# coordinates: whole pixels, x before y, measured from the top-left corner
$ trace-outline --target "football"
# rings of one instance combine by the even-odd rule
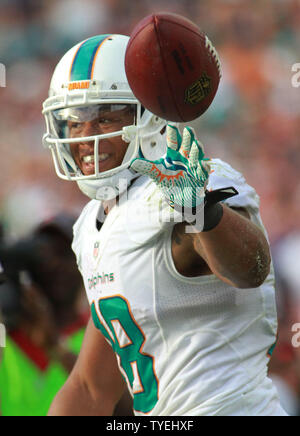
[[[196,119],[206,111],[215,97],[221,79],[221,69],[218,54],[206,35],[191,21],[179,15],[170,13],[157,13],[149,16],[140,21],[134,29],[130,37],[125,56],[125,69],[129,84],[136,98],[149,110],[156,115],[168,121],[179,122],[187,122]]]

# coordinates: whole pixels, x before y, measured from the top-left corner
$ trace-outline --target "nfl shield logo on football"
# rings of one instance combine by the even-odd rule
[[[210,94],[211,90],[211,78],[205,73],[203,73],[201,77],[186,90],[185,95],[185,103],[190,103],[191,105],[195,105],[201,102],[206,96]]]
[[[99,253],[99,244],[100,246],[99,242],[97,242],[94,244],[94,248],[93,253],[94,258],[97,258]]]

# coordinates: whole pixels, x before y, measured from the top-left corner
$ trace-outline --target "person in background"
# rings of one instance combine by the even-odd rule
[[[66,215],[61,215],[40,226],[28,237],[11,246],[2,245],[0,249],[0,257],[5,268],[6,282],[0,286],[0,303],[8,335],[2,361],[0,365],[0,381],[2,401],[1,409],[3,416],[32,416],[45,415],[54,396],[66,379],[73,367],[81,346],[88,317],[81,298],[82,282],[76,267],[75,258],[70,248],[72,233],[73,217]]]

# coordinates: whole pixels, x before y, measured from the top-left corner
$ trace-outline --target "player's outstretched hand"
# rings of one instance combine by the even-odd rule
[[[159,186],[170,205],[176,207],[191,209],[203,204],[207,184],[210,170],[209,159],[204,158],[204,150],[202,145],[197,139],[194,131],[190,126],[184,129],[182,137],[178,129],[174,126],[168,124],[167,131],[167,153],[159,160],[152,161],[142,158],[136,158],[131,163],[131,168],[138,172],[149,176]]]

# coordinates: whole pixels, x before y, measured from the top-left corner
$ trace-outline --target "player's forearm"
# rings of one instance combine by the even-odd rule
[[[114,406],[110,403],[108,398],[105,399],[93,396],[93,395],[86,386],[77,382],[71,378],[69,378],[66,383],[56,396],[48,412],[48,416],[112,416],[114,408]]]
[[[228,207],[223,206],[224,212],[222,219],[218,225],[211,231],[199,233],[194,235],[194,248],[200,255],[204,256],[207,263],[214,274],[224,281],[239,288],[247,288],[256,287],[262,284],[268,275],[270,268],[270,253],[268,243],[261,230],[250,221]]]

